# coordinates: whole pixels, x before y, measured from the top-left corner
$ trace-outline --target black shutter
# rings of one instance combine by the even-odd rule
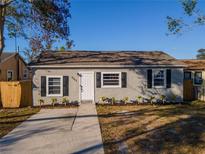
[[[166,71],[166,88],[171,88],[171,71],[172,70],[168,69]]]
[[[122,86],[121,84],[122,88],[127,88],[127,73],[126,72],[122,72],[121,75],[121,82]]]
[[[67,76],[63,76],[63,96],[69,96],[69,77]]]
[[[46,95],[46,76],[41,76],[41,97],[45,97]]]
[[[152,71],[153,70],[149,69],[147,71],[147,88],[152,88]]]
[[[96,86],[97,88],[101,88],[101,72],[96,72]]]

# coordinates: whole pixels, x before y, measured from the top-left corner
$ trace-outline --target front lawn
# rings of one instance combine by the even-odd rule
[[[190,105],[164,105],[159,106],[147,105],[111,106],[101,105],[97,106],[97,110],[99,117],[103,141],[104,143],[105,153],[176,153],[185,154],[189,153],[196,154],[205,153],[205,103],[200,102],[196,102]]]
[[[38,111],[39,113],[40,108],[36,108],[26,107],[25,108],[9,109],[0,109],[0,138],[7,134],[11,131],[22,122],[24,121],[32,115],[37,113]]]

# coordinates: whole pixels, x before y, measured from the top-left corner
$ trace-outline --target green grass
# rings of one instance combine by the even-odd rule
[[[97,106],[97,110],[99,117],[102,135],[105,151],[105,153],[123,153],[121,152],[130,153],[157,153],[162,154],[166,153],[181,154],[186,154],[190,153],[195,154],[205,153],[205,103],[197,101],[191,104],[187,105],[154,105],[111,106]]]
[[[0,109],[0,138],[7,134],[11,131],[17,126],[34,114],[37,114],[35,113],[39,112],[40,108],[35,108],[27,107],[25,108],[9,109]]]

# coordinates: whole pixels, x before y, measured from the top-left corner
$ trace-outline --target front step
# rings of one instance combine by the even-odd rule
[[[85,104],[86,103],[93,103],[93,100],[81,100],[81,103]]]

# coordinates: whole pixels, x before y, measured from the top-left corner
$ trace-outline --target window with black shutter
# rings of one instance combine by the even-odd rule
[[[122,75],[121,72],[110,72],[112,73],[108,72],[103,72],[101,73],[102,75],[102,81],[101,86],[104,88],[121,88],[122,81],[121,76]]]
[[[47,96],[63,96],[63,90],[62,92],[63,88],[63,77],[61,76],[48,76],[47,79],[48,80],[47,83],[48,83],[47,88],[48,92],[47,90]]]

